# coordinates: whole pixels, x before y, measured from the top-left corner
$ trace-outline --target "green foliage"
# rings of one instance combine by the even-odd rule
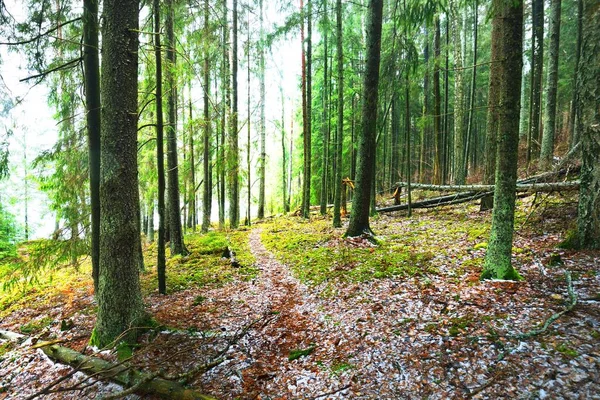
[[[310,223],[290,218],[278,220],[263,230],[262,239],[268,249],[272,251],[289,266],[297,277],[306,284],[317,285],[331,280],[343,282],[361,282],[395,276],[401,277],[422,275],[436,271],[428,264],[432,256],[428,253],[417,253],[404,244],[384,242],[377,246],[367,245],[355,246],[351,240],[340,239],[329,225],[327,220],[314,220]]]
[[[562,354],[564,356],[568,358],[574,358],[578,356],[579,354],[574,348],[570,347],[566,344],[564,343],[560,343],[555,346],[555,350]]]
[[[0,204],[0,263],[3,259],[16,257],[16,242],[18,238],[18,231],[16,222],[14,216],[10,213]]]

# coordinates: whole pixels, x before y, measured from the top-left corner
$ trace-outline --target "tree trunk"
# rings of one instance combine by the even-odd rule
[[[451,153],[449,123],[449,46],[449,40],[450,36],[449,23],[450,16],[446,12],[445,37],[446,35],[445,58],[444,85],[444,111],[443,156],[442,183],[446,183],[449,176],[451,157]]]
[[[239,225],[239,160],[238,137],[238,46],[238,0],[233,0],[233,4],[232,23],[233,27],[232,50],[232,86],[231,90],[232,96],[230,129],[229,134],[229,155],[228,159],[229,195],[229,224],[231,228],[237,228]]]
[[[454,161],[453,165],[454,173],[454,180],[456,184],[465,184],[464,163],[464,150],[465,146],[464,123],[464,87],[463,78],[464,74],[463,67],[463,55],[461,49],[461,30],[460,17],[458,13],[458,5],[456,0],[450,0],[449,6],[453,41],[454,65],[454,81],[455,85],[454,100]]]
[[[362,132],[358,140],[358,153],[355,195],[353,201],[351,216],[346,236],[358,236],[363,234],[372,235],[369,221],[371,193],[374,175],[375,145],[378,99],[382,20],[383,0],[369,0],[368,5],[366,27],[366,60],[363,89]]]
[[[469,156],[473,148],[472,142],[474,141],[473,134],[473,128],[474,122],[473,122],[475,102],[476,90],[477,57],[478,29],[478,0],[475,0],[474,6],[474,18],[473,41],[473,67],[470,98],[468,114],[467,129],[464,162],[464,174],[466,178],[468,175]]]
[[[84,0],[83,27],[84,33],[83,37],[84,45],[83,49],[84,61],[86,117],[88,140],[90,192],[91,220],[91,247],[92,275],[94,283],[94,292],[98,293],[100,235],[99,227],[100,223],[100,198],[99,191],[100,187],[101,117],[99,60],[99,44],[98,35],[99,31],[98,18],[98,0]]]
[[[573,79],[571,107],[569,125],[569,149],[573,148],[579,141],[579,133],[578,128],[579,124],[576,122],[579,118],[578,97],[578,76],[582,37],[582,28],[583,0],[576,0],[578,9],[577,16],[577,28],[576,51],[574,63],[575,63],[574,68]]]
[[[328,177],[328,169],[329,165],[328,161],[329,153],[329,139],[330,133],[329,129],[328,101],[327,103],[329,89],[328,88],[329,83],[328,79],[328,33],[329,29],[328,12],[324,12],[323,15],[324,20],[323,25],[325,26],[324,31],[324,59],[322,95],[322,126],[321,126],[323,145],[322,146],[322,157],[321,180],[320,211],[321,215],[327,215],[328,191],[328,187],[327,183]],[[324,0],[323,6],[326,11],[328,7],[328,1]]]
[[[157,153],[158,197],[158,214],[159,220],[158,229],[157,252],[157,268],[158,288],[160,294],[166,294],[166,273],[165,242],[166,236],[165,229],[166,225],[165,188],[164,155],[164,134],[163,111],[162,106],[163,102],[162,89],[162,54],[160,30],[160,4],[159,0],[154,0],[153,6],[154,18],[154,31],[156,32],[154,36],[155,46],[156,78],[156,114],[157,118],[156,123]]]
[[[532,0],[532,40],[531,75],[530,122],[528,138],[528,145],[527,160],[528,164],[535,158],[539,156],[540,148],[540,123],[541,95],[543,64],[543,44],[544,22],[544,0]]]
[[[600,9],[596,0],[583,0],[583,30],[581,56],[579,67],[579,108],[581,117],[579,121],[581,134],[582,154],[581,185],[578,212],[578,231],[579,245],[584,248],[595,249],[600,249],[600,115],[598,111],[600,107]]]
[[[481,279],[520,279],[519,275],[514,269],[511,263],[513,237],[516,184],[517,176],[517,159],[519,135],[519,121],[522,62],[522,41],[523,7],[522,0],[493,0],[494,20],[498,19],[498,28],[496,32],[502,36],[498,42],[498,54],[494,59],[499,61],[499,92],[498,133],[494,201],[491,232]]]
[[[303,134],[304,162],[304,166],[303,170],[304,176],[302,202],[302,216],[309,219],[310,213],[311,189],[311,123],[312,117],[311,113],[312,103],[312,15],[312,7],[311,0],[307,0],[307,8],[306,12],[307,20],[306,53],[306,60],[305,69],[303,74],[304,78],[304,86],[305,98],[304,103]],[[301,8],[303,4],[301,0]]]
[[[154,218],[154,211],[155,213],[154,204],[154,199],[152,196],[148,207],[148,224],[147,239],[149,243],[153,243],[155,239]]]
[[[248,30],[247,43],[247,121],[246,125],[247,129],[247,150],[246,157],[247,179],[247,192],[246,217],[245,226],[251,226],[251,189],[252,185],[251,176],[251,100],[250,96],[251,92],[251,82],[250,59],[250,30]],[[248,26],[250,26],[249,13],[248,14]]]
[[[142,325],[147,318],[142,300],[139,278],[137,247],[139,243],[140,235],[138,224],[139,203],[137,163],[138,37],[139,0],[105,0],[104,5],[102,43],[103,54],[102,61],[101,100],[103,106],[101,123],[104,128],[102,132],[100,195],[101,214],[100,266],[97,321],[91,341],[94,346],[103,347],[127,331],[124,340],[134,340],[138,331],[130,328]]]
[[[344,63],[343,52],[342,9],[341,0],[336,0],[336,42],[337,64],[337,88],[338,94],[337,117],[337,123],[336,125],[337,131],[335,147],[336,159],[335,188],[334,199],[333,226],[337,228],[341,227],[341,197],[343,188],[342,179],[342,167],[344,119],[344,76],[343,61]]]
[[[210,55],[209,42],[209,34],[210,30],[209,23],[209,0],[204,0],[204,28],[205,32],[204,59],[204,65],[203,102],[204,110],[203,149],[203,180],[204,184],[202,202],[202,211],[203,211],[201,228],[202,232],[207,232],[210,226],[210,219],[212,208],[212,199],[211,170],[210,164],[211,156],[211,143],[210,139],[211,133],[211,125],[209,103],[209,97],[208,93],[210,89],[210,66],[209,59]],[[195,194],[195,187],[192,188]],[[192,164],[192,169],[195,167]]]
[[[168,92],[167,98],[168,108],[167,137],[168,198],[168,202],[170,242],[171,255],[186,254],[183,239],[179,192],[178,165],[177,153],[176,122],[176,109],[177,89],[175,76],[176,60],[175,54],[174,17],[173,0],[167,0],[166,32],[167,44],[166,54],[167,66],[167,73],[166,73]]]
[[[222,12],[222,45],[223,51],[222,56],[221,81],[223,82],[222,87],[222,99],[221,128],[221,150],[219,156],[219,179],[220,183],[219,188],[219,228],[223,229],[225,225],[226,169],[228,168],[228,152],[226,152],[226,136],[228,124],[227,118],[232,119],[230,114],[231,108],[230,73],[230,64],[228,52],[229,48],[229,31],[227,17],[227,0],[221,0]],[[229,179],[229,174],[226,178]]]
[[[131,369],[121,364],[117,365],[111,363],[100,358],[87,356],[69,348],[56,345],[49,345],[40,348],[49,358],[71,366],[76,369],[84,371],[95,378],[99,376],[123,386],[126,388],[136,387],[135,393],[147,395],[158,396],[162,398],[174,400],[211,400],[211,397],[186,388],[179,383],[160,378]]]
[[[557,86],[558,80],[559,45],[560,39],[561,9],[561,0],[552,0],[551,3],[549,23],[549,31],[550,41],[548,49],[548,65],[546,91],[546,102],[544,110],[544,115],[543,132],[541,150],[539,162],[539,169],[544,170],[549,168],[552,160],[556,131]]]
[[[486,134],[484,156],[484,171],[483,184],[490,184],[494,181],[496,169],[497,137],[498,133],[499,103],[499,83],[501,73],[499,59],[500,42],[502,35],[500,22],[498,18],[493,18],[492,23],[491,52],[491,59],[489,80],[488,93],[488,104],[486,126]],[[493,208],[493,196],[482,197],[480,207],[481,212]]]
[[[259,64],[260,106],[260,135],[261,139],[260,146],[259,177],[259,198],[257,215],[258,219],[263,219],[265,215],[265,204],[266,162],[266,136],[265,113],[265,103],[266,99],[265,86],[265,70],[264,39],[263,14],[263,0],[259,0],[260,36],[260,44],[258,48],[259,56]]]
[[[442,181],[442,166],[443,144],[443,138],[441,128],[441,105],[440,82],[440,25],[439,16],[437,13],[434,20],[434,65],[433,80],[434,102],[434,145],[433,176],[432,182],[439,185]]]

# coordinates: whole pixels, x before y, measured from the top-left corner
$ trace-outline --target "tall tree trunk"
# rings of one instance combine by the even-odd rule
[[[490,238],[481,279],[521,279],[511,264],[511,255],[512,251],[517,170],[517,159],[519,135],[519,121],[522,60],[522,41],[523,7],[522,0],[493,0],[494,22],[499,27],[494,31],[501,36],[498,42],[498,55],[492,58],[498,60],[499,86],[498,134],[494,199],[494,205]]]
[[[283,212],[286,213],[290,212],[289,202],[287,194],[287,171],[288,167],[286,159],[286,152],[285,129],[285,110],[284,106],[285,100],[283,92],[283,88],[284,87],[280,86],[281,108],[281,136],[282,158],[282,202]]]
[[[222,65],[221,71],[222,91],[222,99],[221,128],[221,150],[218,158],[220,167],[219,176],[220,185],[219,190],[219,228],[223,229],[225,226],[226,171],[228,167],[228,152],[226,152],[226,136],[229,137],[226,133],[231,119],[231,115],[229,115],[231,108],[230,73],[230,62],[228,53],[229,49],[229,30],[227,18],[228,13],[227,4],[227,0],[221,0],[222,10]]]
[[[501,65],[499,58],[500,56],[501,41],[503,37],[501,21],[497,18],[493,18],[492,23],[491,50],[491,59],[488,92],[488,103],[486,125],[486,134],[484,156],[484,171],[483,184],[492,184],[495,178],[496,168],[497,141],[499,117],[500,97],[500,87]],[[494,197],[490,195],[482,198],[480,206],[481,211],[492,209],[493,205]]]
[[[176,60],[175,56],[174,17],[173,0],[167,0],[166,32],[167,44],[166,54],[167,66],[167,80],[168,94],[167,98],[168,108],[167,137],[167,146],[168,190],[170,243],[171,255],[186,254],[183,239],[179,192],[178,165],[177,153],[176,122],[176,109],[177,89],[175,76]]]
[[[362,132],[359,139],[356,184],[355,195],[353,201],[351,216],[346,236],[358,236],[363,234],[372,235],[369,220],[371,197],[371,190],[374,183],[375,140],[376,136],[379,80],[383,0],[369,0],[368,5],[366,27],[366,60],[363,89]]]
[[[465,138],[464,131],[464,87],[463,78],[464,74],[463,67],[463,55],[461,49],[461,30],[460,17],[458,13],[458,5],[456,0],[450,0],[449,6],[450,10],[451,27],[453,38],[454,68],[454,81],[455,85],[454,100],[454,159],[453,168],[455,184],[465,184],[464,157]]]
[[[449,42],[450,36],[449,21],[450,17],[448,13],[446,13],[445,34],[446,38],[445,55],[444,85],[444,113],[443,156],[442,183],[445,183],[449,177],[451,157],[450,148],[451,150],[450,142],[449,119]]]
[[[550,167],[552,159],[556,132],[556,120],[558,71],[559,51],[560,34],[561,12],[561,0],[551,0],[549,23],[549,31],[550,41],[548,49],[548,65],[546,91],[546,102],[544,112],[543,132],[541,150],[539,162],[539,169],[543,170]]]
[[[188,100],[189,124],[189,143],[190,165],[190,182],[189,199],[190,203],[189,222],[188,227],[191,227],[194,232],[196,231],[197,223],[196,178],[195,149],[194,135],[195,131],[195,127],[193,121],[193,112],[191,90],[191,80],[188,84],[189,97]]]
[[[427,145],[429,133],[428,131],[429,127],[429,58],[429,33],[428,26],[425,26],[424,34],[425,38],[424,53],[424,65],[423,94],[422,119],[421,135],[419,155],[418,174],[419,183],[424,181],[424,171],[426,164],[428,147]]]
[[[473,68],[471,86],[470,100],[468,113],[467,132],[464,160],[464,173],[465,177],[468,176],[468,162],[470,153],[474,146],[472,145],[473,139],[473,128],[474,122],[473,122],[475,102],[476,90],[477,55],[478,31],[478,0],[475,0],[474,7],[474,19],[473,42]]]
[[[576,51],[574,63],[575,63],[574,67],[573,80],[571,107],[569,125],[569,147],[570,149],[578,143],[579,139],[579,132],[578,128],[579,124],[576,122],[579,118],[578,97],[579,92],[578,87],[579,63],[581,51],[582,33],[583,0],[576,0],[578,9],[577,16],[577,28]]]
[[[303,127],[304,166],[303,170],[304,174],[302,202],[302,214],[304,218],[309,218],[310,214],[311,188],[311,161],[312,156],[311,151],[311,123],[312,117],[311,113],[312,103],[312,15],[312,5],[311,0],[307,0],[306,20],[307,24],[306,49],[306,59],[304,75],[304,89],[305,93]],[[303,5],[301,0],[301,7]]]
[[[437,13],[434,20],[434,70],[433,74],[434,108],[434,148],[433,184],[441,184],[442,180],[442,166],[443,144],[443,139],[441,127],[441,105],[440,82],[440,25],[439,16]]]
[[[165,185],[164,156],[164,135],[162,82],[162,58],[161,37],[159,33],[161,29],[160,8],[160,0],[154,0],[153,6],[154,18],[154,29],[155,33],[154,37],[155,49],[156,75],[156,130],[157,152],[158,214],[159,220],[158,229],[157,252],[157,268],[158,288],[160,294],[166,294],[166,267],[165,250],[166,228]]]
[[[154,217],[155,208],[154,207],[154,200],[153,196],[152,196],[148,205],[148,226],[147,235],[148,241],[149,243],[153,243],[155,239]]]
[[[101,219],[99,291],[97,297],[98,307],[97,320],[91,340],[92,345],[103,347],[122,335],[124,340],[134,340],[138,331],[132,328],[144,324],[146,317],[140,287],[137,252],[140,236],[138,223],[139,207],[137,156],[138,44],[138,24],[139,0],[105,0],[104,5],[102,43],[103,54],[102,61],[101,98],[103,108],[101,124],[104,128],[102,132],[100,193]]]
[[[85,98],[86,104],[86,118],[88,142],[91,215],[91,245],[92,275],[94,283],[94,292],[98,293],[100,234],[99,226],[100,222],[100,198],[99,191],[100,187],[101,117],[99,60],[99,44],[98,35],[99,31],[98,18],[98,0],[84,0],[83,29],[84,51]]]
[[[582,44],[579,67],[579,108],[581,117],[579,121],[581,134],[582,154],[581,185],[578,212],[578,235],[580,247],[594,249],[600,249],[600,116],[599,112],[600,108],[600,40],[600,9],[596,0],[583,0],[582,18],[583,28]]]
[[[251,224],[251,148],[251,100],[250,95],[251,83],[250,60],[250,30],[248,30],[247,53],[247,127],[247,150],[246,157],[247,179],[247,189],[246,220],[245,225],[250,226]],[[250,17],[248,12],[248,26],[250,26]]]
[[[228,165],[229,169],[228,173],[229,179],[229,223],[231,228],[237,228],[239,225],[239,160],[238,137],[238,53],[238,13],[237,9],[238,5],[238,0],[233,0],[232,25],[233,36],[232,39],[232,59],[231,63],[232,69],[232,86],[231,90],[232,96],[230,129],[229,134]]]
[[[210,226],[210,219],[212,208],[212,199],[211,170],[210,164],[211,158],[211,144],[210,140],[211,132],[211,126],[209,97],[210,83],[210,66],[209,59],[210,55],[209,36],[209,15],[210,10],[209,5],[209,0],[204,0],[204,27],[205,33],[204,56],[203,103],[204,108],[203,147],[203,178],[204,184],[202,202],[202,211],[203,211],[201,228],[202,232],[207,232]],[[195,191],[195,186],[191,189]],[[192,164],[192,169],[195,167]]]
[[[344,75],[343,62],[344,64],[343,52],[342,9],[341,0],[336,0],[336,42],[337,64],[337,88],[338,94],[337,117],[336,151],[336,165],[334,201],[333,226],[337,228],[341,226],[341,196],[343,188],[342,179],[343,134],[344,130],[343,122],[344,114]]]
[[[323,15],[324,23],[323,21],[324,29],[324,59],[322,95],[322,118],[321,127],[323,144],[322,149],[321,187],[320,204],[320,211],[321,215],[327,215],[328,191],[328,187],[327,183],[328,177],[328,169],[329,165],[328,160],[329,154],[329,137],[330,133],[329,129],[328,101],[329,83],[328,70],[328,35],[329,29],[328,12],[324,12]],[[324,0],[323,5],[324,10],[327,10],[328,6],[328,1]]]
[[[266,99],[265,86],[265,61],[264,46],[263,7],[263,0],[259,0],[260,36],[260,44],[258,49],[259,55],[259,62],[260,108],[260,135],[261,139],[260,146],[259,177],[259,198],[257,215],[258,219],[264,219],[265,213],[265,199],[266,167],[266,136],[265,113],[265,103]]]
[[[543,66],[543,43],[544,21],[544,0],[532,0],[532,41],[531,74],[530,123],[528,137],[528,145],[527,160],[528,164],[535,158],[539,157],[540,147],[540,119],[542,78]]]

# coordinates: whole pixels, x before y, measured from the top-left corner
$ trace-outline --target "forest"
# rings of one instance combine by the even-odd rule
[[[461,399],[472,398],[593,399],[600,393],[600,6],[597,0],[273,0],[0,0],[0,399]]]

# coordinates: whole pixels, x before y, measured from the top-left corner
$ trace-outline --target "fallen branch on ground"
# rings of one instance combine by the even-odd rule
[[[135,393],[150,394],[157,395],[163,398],[178,400],[208,400],[214,398],[184,387],[179,383],[159,378],[157,378],[157,374],[146,374],[132,369],[122,365],[117,368],[109,362],[101,359],[84,355],[69,348],[56,345],[50,345],[41,348],[44,353],[53,360],[61,362],[77,368],[84,372],[97,374],[127,388],[135,388]]]
[[[516,192],[544,192],[563,191],[578,190],[580,185],[580,181],[568,181],[566,182],[531,183],[520,183],[516,185]],[[460,192],[472,192],[493,191],[496,185],[439,185],[416,183],[411,183],[411,189],[421,189],[431,191]],[[398,187],[402,187],[407,186],[407,182],[397,182]]]

